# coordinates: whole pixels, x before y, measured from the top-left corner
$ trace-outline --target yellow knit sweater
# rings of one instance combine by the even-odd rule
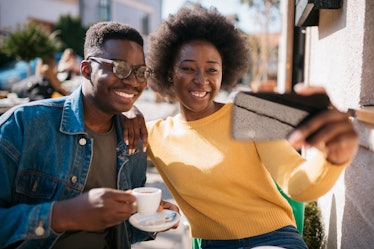
[[[181,119],[180,115],[164,120],[151,121],[147,124],[149,135],[149,157],[157,168],[165,183],[190,223],[192,236],[205,239],[235,239],[248,237],[266,233],[287,225],[294,225],[294,220],[291,208],[285,199],[281,196],[274,183],[273,179],[293,198],[300,201],[307,201],[317,198],[329,190],[345,167],[327,164],[321,156],[311,164],[304,164],[305,160],[285,141],[277,141],[257,143],[236,141],[231,138],[230,124],[232,104],[228,103],[214,114],[196,121],[188,122]]]

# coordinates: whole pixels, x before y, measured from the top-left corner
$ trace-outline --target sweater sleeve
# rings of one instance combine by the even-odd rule
[[[334,165],[326,161],[322,153],[315,149],[311,149],[311,153],[308,156],[308,160],[304,159],[301,155],[290,146],[286,140],[281,140],[277,141],[255,143],[260,158],[266,168],[285,193],[293,199],[302,202],[312,201],[327,193],[333,186],[349,163],[341,165]]]

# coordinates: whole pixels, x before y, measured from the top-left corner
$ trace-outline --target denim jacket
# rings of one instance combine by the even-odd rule
[[[92,158],[93,141],[88,137],[85,129],[81,87],[69,96],[61,98],[36,101],[11,109],[0,117],[0,249],[8,246],[20,248],[50,248],[59,236],[51,228],[51,212],[54,202],[75,197],[83,192]],[[146,179],[146,154],[140,148],[134,155],[128,155],[119,121],[118,115],[115,122],[117,134],[117,188],[123,190],[144,186]],[[149,238],[149,234],[136,229],[126,221],[128,235],[123,233],[124,239],[121,248],[130,248],[130,244]]]

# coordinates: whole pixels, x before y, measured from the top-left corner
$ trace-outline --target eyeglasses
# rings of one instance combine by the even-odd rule
[[[146,81],[151,75],[152,74],[152,70],[144,65],[140,66],[130,66],[128,62],[120,60],[113,60],[96,57],[88,57],[88,59],[90,59],[99,63],[104,63],[111,64],[114,75],[120,79],[124,79],[128,78],[131,74],[133,72],[135,72],[135,75],[138,82],[142,83]]]

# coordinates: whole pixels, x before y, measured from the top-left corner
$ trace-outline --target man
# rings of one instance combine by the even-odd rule
[[[142,38],[136,30],[126,25],[114,22],[102,22],[94,25],[87,31],[84,47],[84,59],[79,67],[84,78],[81,87],[67,97],[37,101],[14,108],[0,117],[0,248],[41,248],[130,248],[130,243],[149,239],[151,234],[134,229],[126,220],[136,211],[134,205],[135,198],[129,189],[145,185],[146,178],[146,153],[141,148],[134,152],[125,145],[119,119],[121,113],[130,110],[146,86],[146,80],[150,73],[145,64]],[[176,206],[162,201],[164,208],[177,210]]]

